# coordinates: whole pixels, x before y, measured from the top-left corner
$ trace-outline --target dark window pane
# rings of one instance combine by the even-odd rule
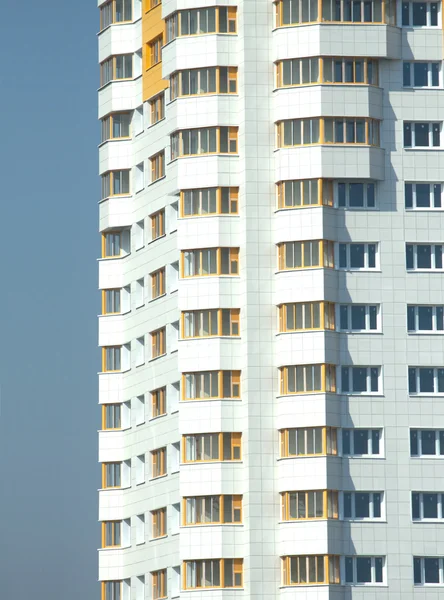
[[[347,248],[346,244],[339,244],[339,267],[342,268],[347,268]]]
[[[410,451],[412,456],[416,456],[419,454],[418,443],[418,431],[416,430],[411,430],[410,433]]]
[[[381,494],[379,493],[374,493],[373,496],[373,517],[376,518],[380,518],[381,516]]]
[[[421,393],[434,393],[434,376],[433,369],[429,368],[419,368],[419,385]]]
[[[432,123],[432,144],[435,148],[440,146],[440,124],[436,123]]]
[[[364,244],[350,244],[350,268],[363,268],[365,264],[365,251]]]
[[[409,62],[404,62],[403,65],[403,84],[406,88],[407,87],[411,85],[410,80],[410,66],[411,66]]]
[[[440,331],[444,330],[444,309],[442,306],[438,306],[437,308],[436,306],[436,328],[439,332]]]
[[[375,268],[376,266],[376,245],[374,244],[368,244],[368,267],[371,268]]]
[[[421,559],[419,558],[414,558],[414,583],[416,584],[420,584],[422,583],[421,570]]]
[[[439,63],[432,63],[431,66],[431,72],[432,80],[431,85],[435,87],[435,86],[439,86]]]
[[[345,207],[346,205],[346,187],[345,183],[338,183],[338,206],[341,207]]]
[[[351,183],[349,187],[349,191],[350,195],[349,200],[349,207],[355,207],[360,208],[364,207],[364,185],[361,183]]]
[[[437,26],[438,24],[438,3],[434,2],[430,4],[430,25],[433,26]]]
[[[345,557],[345,581],[348,583],[353,583],[353,558],[351,557]]]
[[[437,391],[440,393],[444,392],[444,369],[440,368],[438,368],[437,371],[437,387],[438,387]]]
[[[408,371],[409,389],[409,393],[417,393],[416,369],[414,368],[409,368]]]
[[[412,143],[411,123],[404,123],[404,146],[407,147],[411,147]]]
[[[415,323],[415,308],[412,306],[408,306],[407,309],[407,327],[408,331],[415,331],[416,328]]]
[[[413,269],[414,267],[414,249],[413,245],[407,243],[406,248],[406,268],[409,269]]]
[[[418,245],[416,251],[417,249],[417,268],[420,269],[420,268],[429,269],[431,268],[431,245]]]
[[[432,307],[424,306],[420,306],[417,308],[418,312],[418,326],[419,330],[423,330],[428,331],[433,329],[433,312]]]
[[[435,261],[435,268],[438,269],[442,269],[442,245],[435,245],[434,247]]]
[[[421,455],[436,455],[436,450],[435,431],[431,430],[422,430],[421,433]]]
[[[351,330],[362,330],[366,329],[366,311],[365,306],[351,306]]]
[[[370,495],[367,493],[355,493],[355,518],[368,518],[370,515]]]
[[[424,583],[439,583],[439,558],[424,558]]]
[[[438,518],[438,495],[435,493],[429,494],[431,493],[423,493],[423,514],[424,518]]]
[[[428,87],[428,63],[418,62],[414,62],[414,86],[419,87]]]
[[[371,450],[372,454],[379,454],[380,442],[380,434],[379,430],[372,430],[372,448]]]
[[[341,377],[342,391],[344,392],[348,392],[350,391],[349,378],[349,367],[342,367],[341,372]]]
[[[364,429],[365,430],[354,430],[354,454],[361,454],[363,455],[368,454],[368,430]]]
[[[429,147],[429,123],[414,123],[415,139],[415,147]]]
[[[347,454],[347,455],[351,453],[351,448],[350,444],[351,440],[351,431],[347,429],[345,429],[344,431],[343,429],[342,442],[342,448],[343,454]]]
[[[420,494],[418,493],[412,493],[412,518],[415,519],[419,519],[420,517]]]
[[[371,368],[370,371],[370,391],[373,392],[378,392],[379,390],[379,369],[377,368]]]
[[[382,583],[383,579],[383,559],[380,557],[376,557],[375,560],[375,582],[378,583]]]
[[[427,4],[424,2],[412,2],[412,22],[413,26],[425,26],[427,23]]]
[[[409,24],[409,2],[403,2],[402,5],[402,25],[404,26],[408,26]],[[284,5],[285,7],[285,2]]]
[[[340,308],[340,328],[344,330],[348,330],[348,307],[345,305],[341,305]]]
[[[440,208],[441,206],[441,184],[434,184],[433,187],[434,207],[436,208]]]
[[[372,183],[367,185],[367,205],[370,209],[371,208],[375,207],[375,185]]]
[[[377,328],[377,307],[375,306],[369,306],[369,322],[370,330],[376,330]]]
[[[416,206],[419,208],[426,208],[430,207],[430,188],[429,184],[421,184],[417,183],[416,186]]]
[[[405,207],[408,208],[413,208],[413,193],[412,184],[406,183],[405,186]]]
[[[357,577],[357,583],[366,583],[371,582],[371,557],[356,557]]]
[[[352,494],[348,492],[344,492],[344,517],[347,518],[351,518],[352,516]]]
[[[352,371],[353,385],[353,392],[363,392],[367,391],[367,369],[362,367],[353,367]]]

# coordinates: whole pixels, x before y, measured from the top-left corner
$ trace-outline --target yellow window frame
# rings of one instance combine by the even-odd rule
[[[166,448],[164,447],[151,451],[152,471],[152,479],[154,479],[166,475]]]
[[[289,210],[310,208],[314,206],[334,206],[333,181],[326,179],[302,179],[300,180],[293,180],[281,181],[276,184],[277,198],[277,210]],[[285,188],[287,184],[293,184],[298,182],[300,186],[300,191],[301,205],[285,205]],[[305,189],[309,189],[311,181],[317,181],[317,203],[304,204],[303,201],[305,198]]]
[[[294,365],[281,367],[279,368],[280,378],[280,393],[283,395],[302,395],[322,393],[336,393],[336,365],[321,363],[323,364],[316,364]],[[300,367],[304,369],[309,369],[313,367],[320,367],[321,373],[321,387],[319,390],[315,390],[289,391],[288,381],[289,377],[289,369],[294,369],[295,373],[294,377],[296,382],[296,367]],[[304,372],[304,378],[305,376],[305,370]]]
[[[182,373],[181,396],[181,401],[202,401],[218,399],[240,399],[240,381],[241,371],[225,371],[221,370],[219,371],[206,371]],[[194,377],[201,377],[206,373],[216,373],[218,381],[218,396],[186,398],[186,377],[190,375]],[[230,379],[231,395],[228,397],[223,396],[223,383],[224,373],[230,373]],[[210,383],[210,389],[213,387]]]
[[[293,455],[289,453],[289,433],[290,429],[286,429],[280,430],[280,458],[293,458],[338,455],[337,440],[337,428],[331,427],[305,427],[303,428],[291,428],[304,432],[304,438],[308,431],[310,431],[314,429],[322,431],[322,449],[321,453],[305,454],[297,454]]]
[[[335,330],[335,304],[330,302],[322,301],[316,302],[290,303],[279,305],[278,307],[279,319],[279,332],[307,331],[328,330]],[[319,327],[297,327],[297,320],[296,315],[297,307],[300,306],[302,311],[310,310],[311,322],[314,323],[315,319],[315,308],[318,304],[320,316],[319,323]],[[294,329],[287,326],[287,317],[289,313],[293,314]]]
[[[182,463],[187,464],[213,462],[237,462],[242,460],[242,433],[238,432],[226,432],[214,433],[208,432],[210,433],[188,434],[182,435]],[[196,438],[200,436],[204,436],[207,435],[217,435],[218,437],[217,444],[218,442],[218,458],[214,459],[205,459],[187,460],[186,455],[186,439],[189,437]],[[231,459],[225,459],[223,451],[224,449],[223,443],[224,435],[230,435],[230,441]],[[234,458],[236,454],[238,454],[238,458]]]
[[[151,280],[151,288],[152,292],[151,299],[153,300],[162,296],[165,295],[165,267],[163,267],[150,274]]]

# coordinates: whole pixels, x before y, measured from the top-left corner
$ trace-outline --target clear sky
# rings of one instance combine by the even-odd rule
[[[96,92],[98,85],[97,48],[98,12],[95,0],[45,0],[41,2],[10,0],[0,0],[0,111],[2,128],[0,139],[0,223],[3,252],[0,261],[0,376],[1,398],[0,435],[0,600],[95,600],[100,596],[97,581],[97,550],[99,543],[96,490],[99,486],[99,469],[97,465],[97,430],[99,426],[96,373],[99,369],[96,316],[98,309],[96,258],[99,252],[97,153],[98,133]]]

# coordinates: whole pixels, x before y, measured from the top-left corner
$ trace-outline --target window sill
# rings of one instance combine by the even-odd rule
[[[141,303],[143,304],[140,304],[136,306],[135,305],[136,312],[139,309],[144,307],[145,305],[145,303]]]
[[[427,455],[411,456],[410,454],[410,459],[416,460],[420,460],[424,459],[429,460],[440,460],[444,459],[444,455]]]
[[[139,547],[145,545],[146,543],[144,540],[143,542],[139,542],[134,545],[137,547]]]
[[[117,198],[120,199],[130,199],[132,198],[132,194],[121,194],[117,195],[113,195],[103,198],[101,198],[98,202],[98,204],[104,203],[104,202],[112,200]]]
[[[137,428],[138,427],[139,427],[145,424],[147,422],[144,420],[135,424]]]
[[[324,459],[329,458],[343,458],[338,454],[305,454],[307,455],[303,455],[285,456],[283,457],[281,456],[277,458],[277,461],[299,460],[300,459],[316,459],[320,458]]]
[[[216,335],[214,336],[191,337],[181,338],[177,341],[181,342],[196,341],[207,341],[211,339],[226,339],[230,340],[232,339],[237,340],[241,340],[241,336],[239,335],[236,336],[232,335],[233,336],[227,335]]]
[[[166,233],[165,233],[153,239],[148,242],[148,245],[150,245],[166,237]]]
[[[440,588],[444,587],[444,583],[427,583],[423,584],[414,584],[414,588],[431,588],[435,587]]]
[[[166,175],[164,175],[159,178],[155,180],[148,183],[147,187],[149,187],[165,179],[166,179]]]
[[[149,540],[150,544],[152,542],[156,542],[156,541],[165,539],[169,536],[166,534],[153,538],[150,538]]]
[[[211,528],[229,526],[242,527],[245,525],[242,523],[194,523],[190,524],[182,525],[179,527],[182,529],[188,529],[197,527],[198,528],[204,528],[206,527]]]
[[[99,552],[106,551],[104,552],[119,550],[123,550],[131,548],[131,545],[126,545],[124,546],[111,546],[107,547],[99,548]]]
[[[435,393],[433,392],[425,392],[413,393],[409,392],[408,394],[410,398],[417,398],[415,397],[423,398],[440,398],[444,397],[444,392]]]
[[[107,140],[105,140],[99,144],[97,145],[98,149],[102,148],[105,144],[112,143],[125,142],[129,142],[133,139],[130,137],[124,137],[120,138],[111,138]]]
[[[346,587],[358,587],[356,588],[369,587],[388,588],[388,584],[383,582],[381,583],[372,582],[364,583],[347,583],[345,582],[341,584]]]
[[[444,211],[444,207],[422,207],[418,208],[405,208],[406,213],[416,213],[421,212],[419,213],[436,212],[440,212]]]
[[[166,120],[166,118],[165,116],[163,117],[157,121],[153,123],[150,123],[147,128],[147,131],[159,124]]]
[[[239,213],[212,213],[208,214],[203,214],[201,215],[197,214],[182,216],[178,217],[178,221],[183,221],[185,222],[191,219],[200,218],[208,219],[209,218],[219,218],[221,217],[238,218],[240,217]]]
[[[242,459],[240,460],[205,460],[199,461],[181,462],[180,465],[181,467],[186,466],[197,466],[205,464],[205,465],[226,464],[231,464],[229,465],[237,464],[241,464],[243,463]]]
[[[353,519],[349,518],[344,518],[340,520],[345,523],[368,523],[377,524],[375,523],[387,524],[387,520],[386,519],[374,518],[363,518],[361,519],[357,518]]]
[[[118,433],[125,432],[131,429],[131,426],[127,426],[127,427],[116,429],[100,429],[96,431],[99,433],[106,432],[106,433],[110,432],[111,433]],[[102,404],[101,406],[107,406],[103,404]]]
[[[403,147],[403,150],[407,152],[418,151],[431,151],[435,152],[444,150],[444,145],[440,146],[431,146],[423,147],[425,146],[413,147]]]
[[[166,354],[168,353],[163,353],[163,354],[153,358],[149,359],[149,361],[147,362],[151,363],[160,359],[168,355]]]
[[[381,269],[367,268],[343,268],[337,267],[335,270],[339,272],[352,273],[363,273],[361,272],[370,273],[381,273],[382,271]]]
[[[152,482],[168,477],[168,473],[167,473],[160,475],[156,477],[151,478],[147,481]]]
[[[164,414],[158,415],[149,419],[148,420],[149,423],[155,421],[164,417],[167,416],[167,413],[162,413]]]
[[[198,159],[212,157],[226,157],[239,158],[240,156],[238,152],[234,153],[224,152],[210,152],[212,153],[207,153],[188,155],[184,155],[178,156],[174,158],[168,163],[169,165],[178,160],[194,159]]]
[[[339,391],[339,389],[336,393],[341,396],[345,396],[348,397],[352,396],[361,397],[381,398],[385,397],[383,393],[379,392],[352,392],[354,391],[349,392]]]
[[[105,262],[110,261],[116,261],[116,262],[124,259],[131,255],[131,253],[126,253],[126,254],[118,256],[102,257],[97,258],[97,261],[101,262],[101,261]],[[131,311],[126,311],[129,312]]]
[[[98,318],[108,317],[123,316],[127,315],[127,314],[131,313],[131,310],[126,310],[125,312],[113,313],[106,313],[97,315]],[[444,334],[444,331],[443,332]]]
[[[191,398],[189,399],[181,399],[179,403],[183,403],[202,402],[213,402],[217,401],[222,402],[227,402],[232,401],[236,402],[240,402],[243,400],[240,398]]]
[[[168,294],[164,293],[156,297],[149,300],[148,303],[150,303],[154,302],[159,299],[164,297]]]
[[[360,335],[364,334],[375,335],[381,335],[384,333],[380,330],[337,330],[337,333],[343,333],[349,335]]]
[[[421,269],[406,269],[407,274],[408,273],[419,273],[426,274],[430,275],[435,273],[442,274],[444,270],[443,268],[439,269],[433,268],[423,268]]]
[[[377,460],[385,460],[385,456],[383,455],[344,455],[343,453],[342,458],[344,459],[359,460],[363,459],[364,460],[372,459]]]
[[[444,517],[442,518],[437,518],[417,519],[412,519],[411,523],[416,524],[432,524],[434,525],[439,524],[444,525]]]
[[[96,491],[101,492],[106,492],[113,491],[111,492],[118,491],[123,491],[131,489],[131,486],[127,486],[123,487],[107,488],[100,488]]]

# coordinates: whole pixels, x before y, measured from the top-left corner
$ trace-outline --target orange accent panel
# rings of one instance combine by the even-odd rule
[[[162,62],[157,63],[152,67],[150,63],[151,59],[149,44],[155,39],[162,35],[165,43],[165,23],[162,17],[162,4],[159,5],[143,13],[142,22],[143,62],[142,70],[143,74],[143,101],[146,101],[169,87],[169,82],[162,79]]]

